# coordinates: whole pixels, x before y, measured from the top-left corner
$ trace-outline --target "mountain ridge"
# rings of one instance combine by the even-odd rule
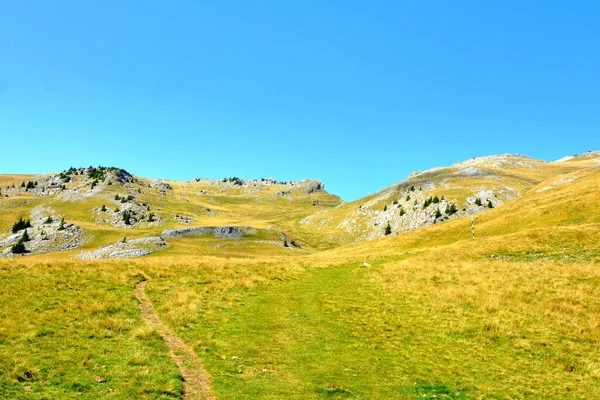
[[[412,173],[406,178],[380,191],[351,202],[345,202],[325,190],[325,185],[320,180],[281,181],[271,178],[249,180],[236,177],[218,179],[196,178],[189,181],[144,178],[117,167],[100,167],[72,168],[58,173],[35,175],[0,175],[0,230],[7,233],[0,236],[0,252],[5,256],[11,255],[11,248],[22,239],[9,229],[18,217],[31,219],[35,225],[27,231],[33,236],[29,244],[25,243],[26,250],[35,253],[78,250],[93,251],[114,245],[127,251],[115,254],[150,254],[152,249],[116,245],[118,237],[133,235],[143,243],[167,230],[194,227],[249,227],[257,234],[219,244],[217,238],[202,238],[211,249],[235,246],[241,249],[248,245],[275,246],[285,254],[291,250],[303,253],[335,247],[342,244],[396,235],[449,220],[477,214],[503,205],[532,190],[541,192],[573,182],[600,167],[600,152],[589,152],[552,162],[541,161],[519,154],[506,154],[477,157],[447,166]],[[229,254],[210,249],[211,254]],[[244,254],[242,250],[236,250],[231,254]]]

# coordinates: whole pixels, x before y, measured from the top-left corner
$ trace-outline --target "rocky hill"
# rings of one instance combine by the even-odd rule
[[[123,258],[145,255],[158,251],[175,254],[208,254],[239,257],[259,252],[274,254],[300,254],[352,242],[399,234],[449,220],[477,214],[503,205],[530,191],[543,192],[571,183],[600,168],[600,152],[589,152],[552,162],[539,161],[516,153],[475,158],[452,165],[413,173],[405,179],[379,192],[350,203],[344,203],[338,197],[327,192],[322,182],[313,180],[283,182],[270,178],[247,180],[236,177],[215,180],[199,178],[186,182],[146,179],[119,168],[103,167],[74,168],[48,175],[0,175],[0,257],[65,252],[80,259]]]
[[[177,241],[189,235],[172,236],[169,232],[188,229],[195,230],[212,227],[218,231],[246,227],[254,234],[228,238],[237,241],[236,249],[259,246],[275,252],[287,252],[311,247],[284,231],[282,226],[290,220],[299,220],[317,211],[334,207],[342,202],[339,198],[326,192],[322,182],[310,180],[295,182],[279,182],[274,179],[244,180],[236,177],[213,180],[199,178],[189,182],[180,182],[147,179],[135,176],[120,168],[108,167],[71,168],[59,173],[44,175],[0,175],[0,257],[15,257],[13,247],[19,243],[25,247],[16,253],[26,255],[61,251],[84,250],[77,257],[90,259],[140,256],[169,248],[168,241]],[[216,252],[211,249],[228,247],[214,243],[215,237],[200,237],[198,249],[205,248],[203,254]],[[14,229],[19,217],[31,224],[26,228]],[[29,237],[27,241],[20,240],[26,231]],[[164,236],[166,241],[154,240]]]
[[[453,219],[476,214],[503,205],[531,190],[543,191],[571,182],[597,169],[600,164],[600,152],[589,152],[584,154],[564,158],[556,162],[543,162],[520,154],[507,154],[474,158],[446,167],[440,167],[421,172],[414,172],[405,179],[379,192],[353,202],[342,204],[332,210],[325,210],[300,220],[300,229],[306,233],[323,237],[331,241],[357,241],[397,234]]]

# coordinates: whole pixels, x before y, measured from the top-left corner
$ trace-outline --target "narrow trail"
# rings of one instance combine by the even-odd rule
[[[138,283],[135,287],[134,292],[138,300],[142,317],[146,324],[157,331],[161,336],[169,348],[169,355],[177,365],[183,377],[183,399],[188,400],[215,400],[216,398],[211,392],[208,375],[201,362],[193,350],[186,346],[184,342],[174,334],[172,330],[161,321],[155,311],[154,308],[145,291],[146,280]]]

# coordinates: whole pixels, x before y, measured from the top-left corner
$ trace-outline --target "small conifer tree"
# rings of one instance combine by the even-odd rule
[[[384,234],[386,235],[390,235],[392,231],[389,221],[386,227],[385,226]]]
[[[130,212],[127,210],[125,210],[123,214],[123,221],[125,224],[126,225],[130,225],[131,223],[130,219],[131,217]]]
[[[23,242],[19,241],[17,243],[12,246],[11,251],[14,254],[23,254],[27,252],[26,248]]]

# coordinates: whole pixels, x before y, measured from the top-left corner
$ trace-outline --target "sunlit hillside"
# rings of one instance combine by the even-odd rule
[[[550,164],[521,157],[475,159],[447,168],[423,172],[367,198],[347,204],[309,182],[295,184],[237,180],[184,182],[154,181],[107,172],[105,180],[93,186],[88,171],[48,189],[54,176],[3,176],[0,222],[5,241],[19,217],[32,220],[31,237],[43,229],[47,237],[66,242],[81,229],[82,245],[62,251],[5,254],[0,261],[0,397],[29,399],[56,398],[194,398],[244,399],[404,398],[600,398],[600,269],[600,161],[591,153]],[[437,208],[443,201],[457,205],[458,213],[409,230],[373,235],[366,219],[349,231],[339,224],[362,208],[385,220],[389,209],[408,208],[407,195],[423,210],[423,201],[438,195]],[[81,255],[113,244],[112,252],[158,246],[142,257],[85,259]],[[194,358],[186,371],[181,367],[166,332],[179,339]],[[151,325],[138,294],[141,282],[161,326]],[[470,199],[486,191],[493,192],[492,207],[474,205]],[[194,380],[189,370],[200,370],[206,378]],[[123,222],[123,210],[130,210],[130,225]],[[459,171],[478,172],[467,177]]]

